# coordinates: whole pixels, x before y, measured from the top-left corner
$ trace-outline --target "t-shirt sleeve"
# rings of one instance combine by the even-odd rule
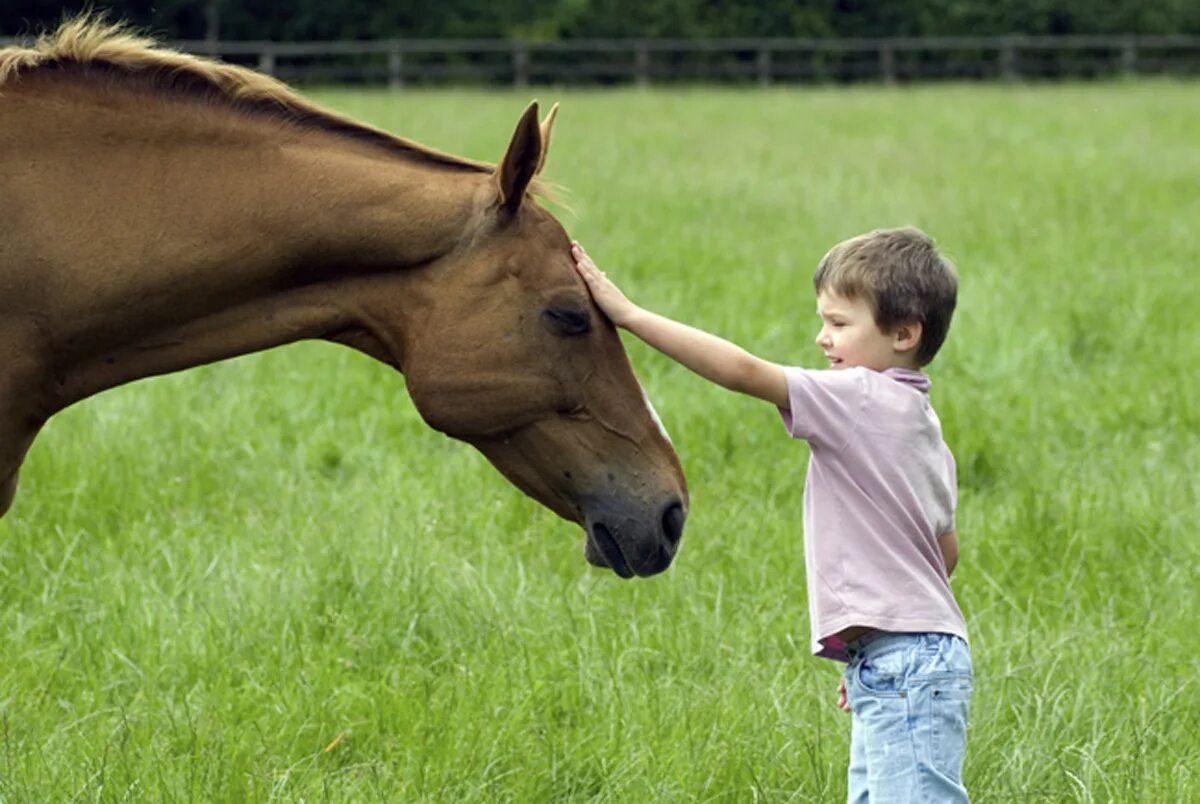
[[[864,369],[830,370],[816,370],[785,366],[784,370],[788,390],[789,406],[778,408],[785,427],[793,437],[807,440],[812,445],[838,450],[847,444],[856,427],[867,398],[867,378]]]

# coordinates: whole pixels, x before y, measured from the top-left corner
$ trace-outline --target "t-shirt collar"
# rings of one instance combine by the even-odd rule
[[[893,380],[912,387],[923,393],[928,393],[931,383],[930,377],[922,372],[904,368],[893,367],[884,370],[882,373]]]

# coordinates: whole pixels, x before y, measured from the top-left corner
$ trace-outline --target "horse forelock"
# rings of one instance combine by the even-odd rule
[[[275,117],[294,124],[366,141],[421,162],[474,173],[493,173],[495,166],[440,152],[324,109],[306,100],[279,80],[250,69],[172,50],[118,22],[108,22],[102,14],[85,13],[62,23],[56,31],[40,35],[32,48],[14,46],[0,49],[0,91],[22,75],[46,68],[69,66],[94,67],[152,82],[164,93],[201,90],[212,96],[226,99],[231,107]],[[554,195],[546,186],[536,180],[529,189],[536,195]]]

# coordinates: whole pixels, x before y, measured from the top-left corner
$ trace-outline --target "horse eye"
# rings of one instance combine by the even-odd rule
[[[590,319],[586,313],[576,309],[568,308],[548,308],[542,312],[544,320],[551,326],[553,330],[563,335],[572,336],[581,335],[590,331]]]

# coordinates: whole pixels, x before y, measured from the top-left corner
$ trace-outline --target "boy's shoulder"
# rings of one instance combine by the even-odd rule
[[[931,385],[931,381],[928,375],[918,370],[899,367],[893,367],[880,372],[874,372],[881,383],[893,383],[919,392],[927,395]]]
[[[931,383],[929,377],[921,371],[903,368],[891,368],[881,371],[858,366],[842,369],[813,369],[798,367],[783,367],[789,384],[811,384],[834,393],[871,394],[895,392],[902,388],[918,392],[923,395],[928,393]]]

